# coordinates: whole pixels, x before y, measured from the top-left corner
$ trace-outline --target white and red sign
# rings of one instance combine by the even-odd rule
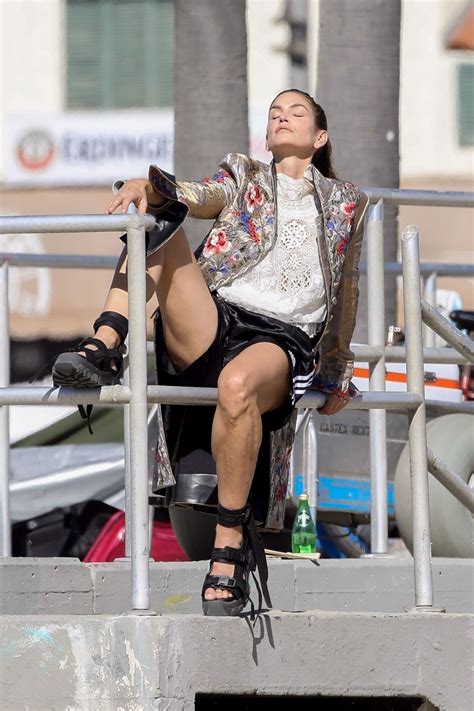
[[[173,155],[174,125],[173,110],[168,109],[148,111],[138,110],[87,112],[68,112],[60,114],[19,114],[8,116],[5,134],[2,179],[10,185],[31,186],[107,185],[119,177],[127,178],[145,174],[148,164],[157,164],[168,172],[173,172]],[[270,156],[265,150],[266,111],[256,109],[250,113],[251,141],[251,155],[261,160],[268,161]]]
[[[124,178],[143,174],[150,162],[158,164],[168,171],[172,170],[173,142],[173,114],[171,110],[149,112],[143,111],[109,112],[73,112],[61,114],[23,114],[11,116],[7,121],[4,153],[4,178],[9,184],[50,186],[55,185],[107,185],[119,176]]]

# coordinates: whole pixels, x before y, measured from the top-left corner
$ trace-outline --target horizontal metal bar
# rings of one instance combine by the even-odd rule
[[[375,203],[382,199],[387,204],[402,204],[410,205],[414,204],[439,206],[469,207],[473,206],[473,193],[469,192],[455,191],[436,191],[430,190],[398,189],[371,187],[363,187],[362,190],[369,196],[370,202]],[[61,187],[66,188],[77,189],[77,184],[72,184],[62,183]],[[7,184],[3,189],[7,191],[10,189]]]
[[[38,254],[9,252],[0,252],[0,264],[7,261],[11,266],[26,267],[75,268],[114,268],[117,263],[117,257],[105,255]],[[439,276],[452,277],[474,277],[474,264],[459,264],[428,262],[420,264],[420,271],[424,274],[430,274],[435,273]],[[402,265],[398,262],[384,262],[384,273],[402,274]],[[367,263],[361,262],[358,267],[361,272],[367,272]]]
[[[467,483],[451,470],[447,464],[435,454],[429,447],[427,452],[428,460],[428,471],[459,501],[472,513],[474,513],[474,492]]]
[[[46,387],[8,387],[0,388],[0,405],[77,405],[82,404],[121,405],[130,402],[130,390],[127,386],[116,385],[84,390],[64,387],[60,388]],[[148,403],[204,405],[214,405],[217,401],[217,388],[176,387],[152,385],[147,388]],[[407,393],[373,392],[362,392],[348,402],[347,408],[352,409],[369,409],[373,407],[381,409],[414,409],[420,405],[421,397]],[[319,408],[325,403],[324,393],[309,391],[297,403],[296,408]]]
[[[422,402],[422,398],[415,394],[402,392],[361,392],[356,396],[351,398],[347,404],[347,409],[358,409],[367,410],[372,408],[388,410],[406,409],[410,410],[418,408]],[[298,401],[296,406],[299,407],[306,395]]]
[[[404,346],[386,346],[384,349],[370,346],[366,344],[351,344],[350,348],[354,355],[356,361],[373,362],[379,360],[383,352],[386,362],[401,363],[406,362],[406,350]],[[460,354],[453,348],[448,347],[438,347],[434,348],[425,348],[423,351],[425,364],[453,364],[460,365],[467,364],[469,361]],[[154,341],[147,341],[147,353],[150,358],[155,356]]]
[[[474,342],[467,337],[447,319],[439,313],[437,309],[430,305],[426,300],[422,299],[421,304],[422,319],[425,323],[454,348],[468,359],[472,364],[474,361]]]
[[[361,189],[368,195],[371,204],[377,202],[382,198],[385,204],[451,207],[474,207],[474,192],[415,190],[411,189],[398,189],[365,187]]]
[[[147,391],[149,402],[163,404],[179,404],[202,405],[215,405],[217,401],[217,388],[175,387],[155,385],[150,385]]]
[[[422,275],[429,275],[435,272],[438,276],[447,277],[470,277],[474,276],[474,264],[441,263],[437,262],[426,262],[420,264],[420,271]],[[402,274],[402,264],[399,262],[384,262],[384,272],[392,274]],[[362,261],[359,265],[359,269],[362,273],[367,271],[367,263]]]
[[[117,256],[96,255],[34,254],[0,252],[0,264],[7,263],[11,266],[20,267],[39,267],[69,269],[112,269],[116,267],[117,263]]]
[[[143,224],[146,230],[151,230],[155,224],[155,218],[151,215],[126,214],[118,215],[93,215],[58,215],[14,216],[0,217],[0,234],[39,233],[62,233],[85,232],[110,232],[123,231],[130,227],[138,227]]]
[[[129,403],[130,399],[130,388],[120,385],[113,385],[100,388],[80,389],[69,387],[53,388],[55,387],[15,386],[0,388],[0,405],[42,405],[46,406],[91,404],[96,405],[118,405]]]
[[[351,344],[351,349],[357,361],[375,362],[381,357],[383,351],[386,362],[401,363],[406,362],[406,350],[404,346],[386,346],[385,349],[372,347],[364,344],[360,345]],[[423,357],[424,363],[434,364],[438,363],[449,364],[456,364],[460,365],[468,363],[468,360],[453,348],[447,347],[438,347],[434,348],[423,348]]]

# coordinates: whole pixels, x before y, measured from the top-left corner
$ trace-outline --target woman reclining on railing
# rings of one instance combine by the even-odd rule
[[[288,89],[277,96],[270,106],[266,142],[273,156],[271,167],[240,154],[228,154],[213,177],[193,182],[179,182],[153,165],[147,179],[128,180],[107,207],[107,212],[126,211],[130,203],[157,216],[157,228],[147,235],[148,299],[156,292],[160,309],[156,319],[156,349],[159,384],[218,387],[218,402],[207,432],[199,425],[204,448],[211,450],[216,464],[218,484],[218,521],[210,568],[202,589],[204,614],[237,615],[249,601],[249,574],[257,565],[267,604],[271,605],[266,585],[267,572],[262,543],[256,532],[249,499],[263,436],[272,433],[271,468],[266,514],[258,517],[274,528],[282,525],[289,460],[294,430],[294,405],[313,381],[329,396],[320,412],[333,415],[347,403],[354,360],[349,346],[355,322],[358,294],[358,267],[367,197],[352,184],[335,179],[324,111],[307,93]],[[127,335],[127,258],[123,250],[103,312],[94,324],[95,338],[81,343],[76,352],[59,355],[53,369],[54,384],[82,387],[112,384],[119,381],[121,366],[120,346]],[[187,215],[217,221],[194,256],[181,226]]]

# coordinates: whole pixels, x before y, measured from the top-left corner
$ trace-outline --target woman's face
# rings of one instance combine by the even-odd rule
[[[275,158],[281,158],[291,155],[296,155],[300,157],[311,157],[315,151],[327,142],[327,132],[319,129],[316,126],[314,110],[304,96],[296,92],[286,92],[276,97],[270,106],[267,130],[267,149],[272,152]]]

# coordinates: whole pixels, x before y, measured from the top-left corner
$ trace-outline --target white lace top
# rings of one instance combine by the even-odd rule
[[[313,196],[314,187],[306,178],[295,180],[284,174],[278,173],[277,238],[274,246],[255,267],[236,277],[230,284],[219,289],[219,295],[226,300],[253,311],[276,318],[301,328],[311,336],[316,332],[316,324],[324,320],[326,313],[326,297],[316,238],[316,222],[317,210]]]

